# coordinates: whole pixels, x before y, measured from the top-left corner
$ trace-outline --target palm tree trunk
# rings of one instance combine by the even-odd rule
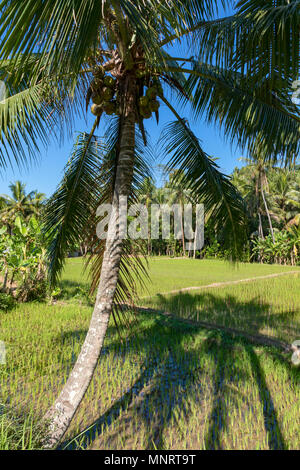
[[[123,243],[118,234],[124,229],[118,224],[119,204],[119,198],[130,194],[132,180],[134,161],[135,135],[135,80],[129,76],[124,84],[124,97],[125,103],[121,129],[120,148],[117,165],[113,198],[112,204],[113,208],[108,227],[108,234],[112,234],[107,240],[102,265],[100,280],[93,312],[88,332],[80,353],[67,381],[59,397],[44,417],[49,423],[49,432],[44,445],[49,448],[54,447],[61,439],[67,430],[74,415],[80,404],[91,381],[101,352],[112,309],[115,292],[117,285]]]
[[[185,251],[185,243],[184,226],[184,222],[183,218],[184,216],[183,209],[183,205],[181,202],[181,226],[182,240],[182,244],[183,254],[184,258],[186,254]]]
[[[196,259],[196,248],[197,232],[197,223],[196,226],[194,237],[194,247],[193,254],[193,258]]]
[[[7,267],[4,274],[3,285],[1,290],[4,292],[6,292],[7,287],[8,273],[8,269]]]
[[[264,240],[264,236],[262,224],[261,214],[260,213],[258,209],[259,229],[258,227],[259,237]]]
[[[261,186],[261,193],[265,208],[268,219],[270,230],[272,238],[273,244],[275,243],[274,234],[272,223],[270,215],[266,201],[263,189]]]
[[[10,281],[10,288],[9,290],[11,294],[13,291],[13,284],[15,275],[15,271],[13,271]]]

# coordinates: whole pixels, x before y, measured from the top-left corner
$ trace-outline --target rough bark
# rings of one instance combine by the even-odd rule
[[[197,231],[197,223],[196,226],[194,238],[194,247],[193,254],[193,258],[196,259],[196,246],[197,234],[198,236]]]
[[[124,112],[122,123],[119,152],[113,196],[113,208],[108,227],[108,236],[102,264],[101,275],[94,308],[88,332],[80,353],[67,381],[57,400],[44,417],[49,423],[49,432],[45,442],[45,447],[52,448],[56,446],[67,430],[74,415],[80,404],[91,381],[101,352],[109,321],[118,280],[119,270],[122,253],[122,241],[118,235],[123,228],[118,222],[119,204],[120,197],[129,195],[131,188],[134,160],[135,134],[135,113],[134,109],[135,89],[135,80],[131,77],[127,77],[124,86]]]
[[[260,212],[258,211],[259,227],[258,226],[259,237],[263,239],[264,241],[264,236],[262,224],[262,221]]]
[[[6,269],[5,272],[3,281],[2,290],[1,288],[2,292],[6,292],[7,288],[8,273],[8,269]]]
[[[185,258],[185,242],[184,225],[184,219],[183,221],[184,214],[184,210],[182,202],[181,204],[181,226],[182,242],[183,255]]]
[[[261,193],[267,216],[269,224],[269,226],[272,238],[273,243],[275,243],[274,234],[272,223],[270,215],[267,204],[264,193],[262,186],[261,188]]]

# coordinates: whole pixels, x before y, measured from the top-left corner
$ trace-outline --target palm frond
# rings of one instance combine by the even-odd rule
[[[51,109],[43,102],[42,95],[44,87],[41,83],[21,90],[0,103],[0,167],[6,167],[11,161],[12,156],[18,165],[25,163],[28,157],[34,158],[39,151],[41,145],[48,145],[49,139],[50,129],[56,126],[55,115],[51,113]]]
[[[234,66],[236,70],[240,69],[245,73],[250,73],[260,78],[267,77],[272,87],[275,81],[280,80],[282,86],[286,84],[286,80],[295,80],[299,77],[300,59],[300,0],[240,0],[236,5],[236,13],[231,16],[200,24],[198,30],[188,39],[197,52],[198,60],[211,63],[220,67],[229,68]]]
[[[86,1],[82,0],[56,0],[52,1],[32,0],[9,1],[4,0],[0,1],[0,58],[5,59],[12,57],[17,61],[21,53],[26,57],[36,52],[40,57],[33,72],[34,77],[40,76],[40,62],[44,64],[43,74],[50,75],[79,71],[88,50],[98,42],[98,29],[103,15],[103,11],[108,7],[97,0]],[[15,73],[18,75],[18,68]]]
[[[120,273],[117,290],[116,299],[129,299],[131,304],[136,295],[136,284],[144,284],[147,274],[144,258],[146,251],[142,240],[137,241],[126,239],[123,242],[123,254],[121,260]],[[115,177],[118,158],[118,148],[122,123],[122,118],[116,118],[111,120],[110,124],[104,136],[104,140],[106,143],[106,151],[103,157],[101,176],[97,180],[100,197],[98,201],[98,205],[111,202],[114,188]],[[138,202],[139,193],[145,177],[151,178],[151,171],[150,167],[153,157],[153,153],[150,143],[144,147],[143,136],[137,131],[136,135],[135,158],[135,163],[132,184],[132,190],[128,202],[128,208],[132,204]],[[86,268],[90,269],[91,279],[91,292],[95,291],[99,282],[104,251],[105,247],[105,243],[97,238],[96,233],[96,226],[99,220],[98,218],[88,224],[89,229],[86,233],[86,241],[90,254],[87,259]]]
[[[56,283],[63,268],[68,253],[83,237],[83,232],[90,220],[91,216],[95,214],[99,197],[97,186],[95,183],[99,174],[102,157],[103,147],[93,135],[95,130],[95,124],[90,135],[83,133],[79,134],[75,144],[73,152],[65,170],[65,174],[61,184],[51,198],[47,201],[44,217],[44,230],[46,238],[48,240],[49,278],[52,286]]]
[[[231,142],[235,142],[243,148],[248,150],[250,154],[257,154],[269,159],[275,160],[284,158],[287,163],[299,153],[300,133],[300,120],[297,108],[289,99],[284,91],[270,91],[268,83],[264,80],[258,81],[255,77],[243,76],[238,72],[220,69],[215,66],[195,63],[187,82],[187,92],[194,97],[193,107],[196,117],[203,115],[207,121],[222,127],[225,135]]]
[[[47,146],[52,138],[58,139],[63,137],[65,130],[70,134],[73,129],[74,119],[83,109],[82,96],[87,87],[87,77],[81,73],[75,80],[66,74],[59,78],[47,77],[34,84],[31,80],[31,73],[37,58],[35,53],[25,65],[22,60],[23,56],[19,59],[19,68],[22,72],[17,82],[14,73],[14,61],[10,60],[0,61],[0,79],[4,82],[7,91],[6,98],[0,102],[0,167],[6,167],[14,159],[18,166],[27,163],[28,156],[33,160],[40,151],[42,146]]]
[[[199,140],[193,133],[185,120],[179,120],[169,123],[165,128],[161,138],[164,150],[170,157],[168,165],[169,169],[176,168],[180,171],[176,172],[180,178],[180,184],[189,190],[194,200],[204,204],[206,214],[210,213],[210,220],[214,221],[216,230],[224,236],[224,245],[230,252],[231,259],[238,259],[241,255],[246,236],[247,227],[245,203],[227,176],[221,173],[218,166],[202,149]]]

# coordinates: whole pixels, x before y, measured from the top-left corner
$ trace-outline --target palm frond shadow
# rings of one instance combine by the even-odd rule
[[[74,436],[61,444],[59,449],[84,449],[92,447],[96,440],[118,419],[123,420],[122,412],[131,408],[138,412],[141,425],[146,429],[146,449],[165,449],[164,435],[171,421],[177,427],[180,435],[180,424],[175,408],[180,409],[180,420],[188,418],[190,412],[189,397],[195,397],[195,389],[200,408],[204,398],[205,370],[196,366],[199,361],[199,347],[187,351],[183,346],[184,339],[191,338],[203,329],[194,325],[183,325],[173,318],[156,316],[154,325],[137,341],[138,348],[144,347],[147,354],[147,361],[142,364],[140,376],[126,393],[95,421],[78,435]],[[213,400],[204,441],[207,449],[222,449],[221,435],[228,427],[228,411],[225,399],[234,375],[235,360],[242,349],[250,360],[247,367],[236,366],[240,383],[253,377],[259,390],[259,399],[263,408],[265,432],[268,437],[269,449],[285,449],[286,445],[280,427],[275,407],[258,357],[252,345],[243,338],[216,331],[207,331],[201,346],[202,351],[215,361],[215,373],[213,379]],[[162,348],[157,341],[158,331],[167,338],[167,342]],[[110,434],[110,440],[114,443],[118,436],[118,430]],[[137,337],[127,342],[133,349]],[[119,345],[117,340],[111,347]],[[170,398],[169,389],[174,390]],[[175,334],[170,334],[170,327]],[[282,357],[277,359],[283,361]]]
[[[233,349],[229,347],[223,336],[221,340],[220,349],[221,360],[218,359],[214,384],[214,398],[212,410],[210,417],[210,424],[209,429],[205,437],[205,441],[206,449],[223,450],[221,439],[222,432],[228,428],[228,412],[224,397],[226,393],[225,384],[230,384],[231,378],[225,363],[229,363],[233,361],[232,353]],[[284,440],[278,420],[276,411],[270,391],[267,385],[264,372],[262,368],[258,357],[253,347],[249,344],[243,345],[249,357],[251,366],[251,370],[257,384],[259,393],[259,399],[262,405],[265,431],[267,436],[270,450],[282,450],[286,449],[286,444]]]
[[[253,298],[248,301],[239,302],[234,295],[227,295],[222,298],[210,292],[201,292],[196,294],[192,294],[188,292],[184,292],[167,296],[160,294],[155,295],[154,301],[151,299],[145,303],[145,307],[158,307],[160,311],[165,311],[178,316],[178,317],[194,321],[202,321],[211,322],[221,326],[236,328],[257,335],[264,335],[264,331],[269,328],[274,329],[279,339],[287,341],[289,344],[299,336],[300,332],[300,323],[294,319],[299,315],[299,311],[295,305],[289,311],[275,312],[271,310],[271,305],[258,297]]]

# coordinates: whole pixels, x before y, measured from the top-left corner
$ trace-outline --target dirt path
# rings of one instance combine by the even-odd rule
[[[245,337],[248,341],[252,343],[257,344],[264,346],[268,346],[275,347],[281,349],[284,354],[289,354],[293,351],[291,345],[287,344],[287,343],[275,338],[266,335],[260,334],[249,333],[243,330],[238,329],[217,324],[208,322],[181,318],[176,315],[169,312],[157,309],[146,307],[138,306],[137,309],[138,311],[145,312],[156,313],[168,318],[173,319],[183,324],[187,324],[192,325],[196,327],[204,328],[210,330],[220,330],[225,332],[233,336],[240,336]]]
[[[200,286],[196,286],[188,287],[161,293],[155,294],[151,296],[140,297],[140,299],[148,299],[157,295],[166,295],[179,293],[186,292],[194,290],[201,290],[209,288],[223,287],[225,286],[237,284],[245,282],[249,282],[264,279],[272,278],[285,275],[300,274],[300,270],[296,271],[289,271],[280,273],[276,273],[263,276],[259,276],[251,278],[247,278],[233,281],[218,282],[206,285]]]

